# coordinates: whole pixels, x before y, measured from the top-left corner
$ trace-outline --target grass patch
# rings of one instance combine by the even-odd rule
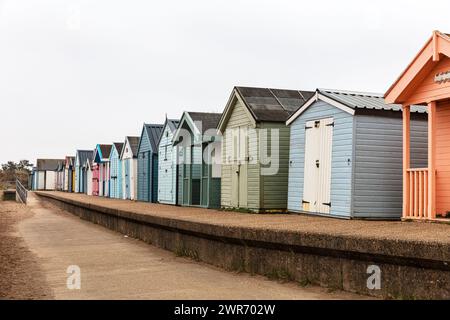
[[[192,259],[196,261],[200,261],[199,256],[197,251],[188,249],[183,247],[180,247],[175,250],[175,255],[179,257],[186,257]]]
[[[288,270],[284,269],[275,269],[265,274],[265,276],[271,280],[275,280],[283,282],[293,281],[294,279],[294,277]]]
[[[305,278],[299,281],[298,282],[299,286],[304,287],[306,287],[312,284],[312,282],[307,278]]]
[[[243,208],[222,208],[220,210],[225,212],[229,212],[244,213],[251,214],[255,214],[257,213],[249,209]]]

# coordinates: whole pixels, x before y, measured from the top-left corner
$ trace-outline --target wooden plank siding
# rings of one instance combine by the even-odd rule
[[[421,83],[421,84],[414,88],[414,93],[408,97],[408,101],[414,102],[419,101],[433,101],[447,97],[450,89],[450,81],[445,82],[441,83],[437,83],[434,78],[436,74],[443,72],[448,72],[450,69],[450,59],[444,59],[439,63],[429,72]]]
[[[115,146],[113,145],[110,158],[110,177],[111,181],[110,190],[110,197],[113,198],[119,199],[123,197],[122,192],[122,180],[121,178],[122,174],[120,156]]]
[[[232,112],[226,126],[225,132],[223,132],[222,143],[222,153],[221,196],[221,207],[231,207],[232,183],[232,165],[227,157],[232,154],[232,144],[227,138],[227,130],[231,130],[242,127],[254,128],[254,125],[245,108],[237,98],[234,103]],[[261,209],[260,194],[260,167],[259,162],[252,164],[250,159],[250,164],[248,164],[248,192],[247,205],[248,209],[257,210]],[[258,137],[255,135],[250,135],[248,145],[250,155],[258,155]]]
[[[287,210],[288,186],[289,161],[290,129],[283,123],[261,122],[261,129],[265,130],[260,132],[261,145],[267,145],[267,154],[260,154],[261,158],[268,156],[272,158],[278,158],[278,169],[276,174],[265,175],[261,173],[260,180],[260,206],[262,210]],[[280,146],[272,148],[272,135],[278,134],[278,139],[273,138]],[[262,167],[269,167],[274,164],[262,165]],[[267,163],[269,161],[263,161],[263,163]]]
[[[358,113],[355,117],[355,156],[353,208],[353,216],[359,218],[386,218],[399,219],[402,215],[402,143],[402,116],[401,112],[379,111]],[[411,113],[411,168],[427,168],[427,114],[417,114]]]
[[[173,137],[173,133],[171,129],[166,125],[162,134],[161,140],[159,146],[159,155],[158,159],[159,163],[158,192],[158,202],[168,204],[176,204],[176,149],[172,143]]]
[[[446,101],[437,103],[436,114],[436,161],[436,210],[437,214],[445,214],[450,211],[450,101]]]
[[[333,118],[334,122],[332,156],[331,199],[331,204],[330,215],[334,216],[350,218],[352,209],[352,191],[353,157],[353,129],[354,123],[353,116],[348,113],[319,100],[313,104],[307,109],[291,124],[290,130],[290,143],[288,197],[288,210],[295,212],[304,212],[302,205],[304,188],[305,188],[304,174],[305,158],[305,126],[307,121],[311,121],[329,118]]]
[[[151,202],[151,184],[150,182],[152,178],[151,173],[152,154],[150,142],[145,127],[142,131],[142,133],[138,153],[138,158],[137,163],[138,167],[137,186],[137,201]]]

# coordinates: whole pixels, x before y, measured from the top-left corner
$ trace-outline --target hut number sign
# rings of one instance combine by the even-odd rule
[[[450,71],[445,71],[447,72],[442,72],[435,75],[434,81],[439,84],[444,83],[450,81]]]

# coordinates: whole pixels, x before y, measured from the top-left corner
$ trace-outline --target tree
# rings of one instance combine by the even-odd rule
[[[28,179],[31,172],[32,164],[27,160],[20,160],[17,164],[13,161],[9,161],[6,163],[1,165],[0,174],[0,189],[2,189],[14,187],[15,180],[18,179],[23,185],[28,186]]]

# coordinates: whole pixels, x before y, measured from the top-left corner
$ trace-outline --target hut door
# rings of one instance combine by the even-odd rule
[[[130,199],[131,198],[130,191],[130,159],[126,159],[125,162],[125,191],[126,199]]]
[[[232,140],[233,163],[232,166],[232,206],[235,207],[246,208],[248,200],[248,189],[247,185],[248,167],[248,127],[241,127],[233,129]]]
[[[331,184],[331,169],[332,147],[333,123],[333,119],[322,119],[324,120],[310,121],[306,123],[305,132],[305,159],[304,182],[305,180],[303,194],[303,210],[313,212],[324,213],[326,214],[330,212],[331,204],[330,196]]]

